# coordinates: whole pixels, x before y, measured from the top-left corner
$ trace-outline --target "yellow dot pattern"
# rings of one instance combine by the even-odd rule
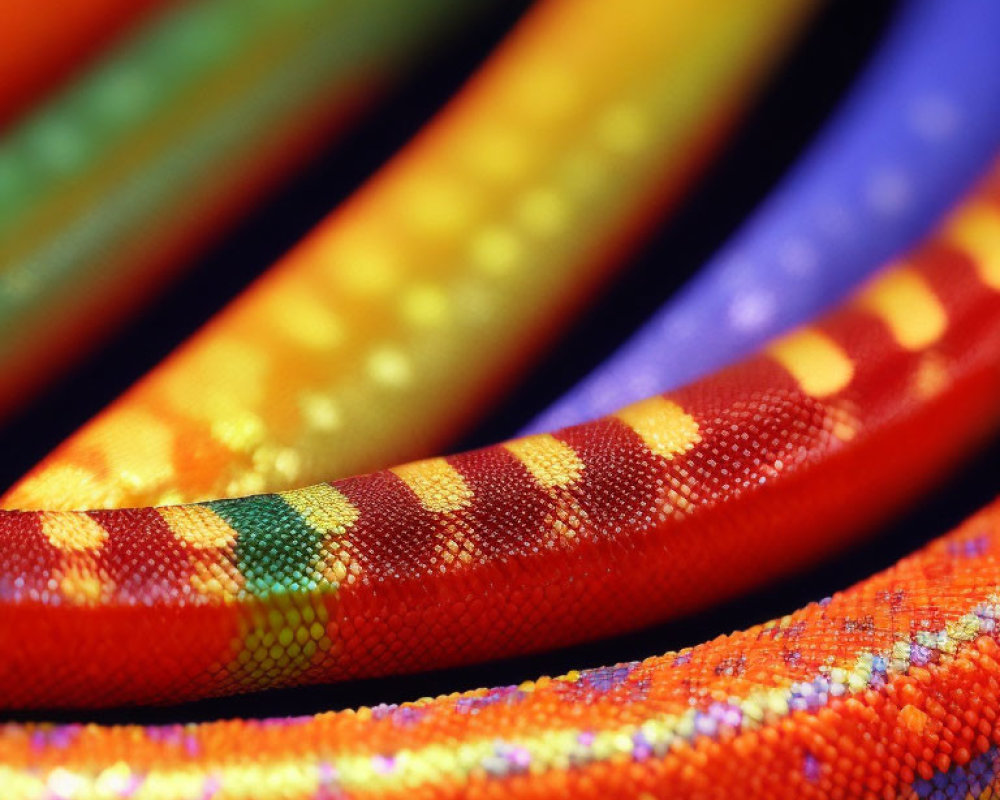
[[[42,532],[51,544],[59,549],[72,551],[95,550],[101,547],[109,534],[98,522],[88,515],[68,512],[40,512],[40,517]]]
[[[950,218],[945,226],[945,238],[970,256],[981,280],[990,287],[1000,291],[1000,214],[995,207],[982,202],[971,202],[963,205],[961,209]]]
[[[339,491],[329,484],[319,484],[280,493],[281,499],[297,512],[306,524],[321,533],[341,535],[355,523],[360,515],[359,510]]]
[[[584,470],[584,464],[572,447],[548,434],[542,434],[519,439],[503,444],[504,448],[520,460],[539,484],[545,488],[565,487],[579,480]]]
[[[949,384],[951,378],[949,361],[938,353],[932,351],[922,355],[913,380],[913,390],[918,397],[924,399],[932,397],[943,391]]]
[[[99,508],[112,506],[117,495],[117,487],[100,480],[90,468],[67,461],[56,464],[50,468],[32,473],[18,484],[18,492],[15,507],[43,507],[47,498],[58,497],[65,486],[73,486],[76,490],[71,507],[76,508],[88,507]]]
[[[442,458],[435,458],[395,467],[391,470],[405,482],[414,493],[423,507],[429,511],[441,513],[456,511],[469,505],[474,498],[474,494],[458,471]]]
[[[228,524],[213,511],[205,506],[192,505],[190,506],[171,506],[158,509],[159,514],[175,537],[187,546],[197,549],[230,548],[235,544],[236,533]]]
[[[89,428],[103,430],[99,438],[73,437],[40,470],[51,470],[66,460],[92,469],[89,480],[22,484],[2,500],[10,508],[62,508],[161,505],[275,491],[378,469],[439,453],[502,374],[512,380],[577,305],[593,294],[648,217],[643,211],[674,200],[763,75],[812,4],[794,0],[749,3],[561,1],[537,4],[443,113],[295,249]],[[171,429],[165,446],[121,470],[104,470],[103,449],[120,444],[126,457],[134,444],[119,421],[130,407],[152,412]],[[55,489],[41,497],[31,487]]]
[[[840,345],[827,335],[813,328],[805,328],[778,340],[767,348],[767,353],[789,372],[806,394],[817,398],[830,396],[846,388],[854,377],[854,363]]]
[[[71,565],[64,570],[59,581],[60,590],[66,600],[75,605],[97,605],[110,587],[99,575],[81,565]]]
[[[875,279],[859,296],[859,303],[861,307],[880,318],[887,326],[896,342],[905,349],[916,351],[932,345],[943,335],[947,327],[948,319],[946,310],[925,279],[910,268],[898,268],[889,271]]]
[[[701,440],[697,421],[674,402],[660,396],[655,396],[631,405],[613,415],[637,433],[653,454],[669,459],[688,451]]]
[[[418,284],[404,294],[401,303],[403,312],[409,322],[415,325],[423,327],[437,327],[442,326],[448,322],[450,315],[450,301],[443,291],[438,287],[428,284]]]
[[[287,285],[278,284],[277,290],[272,293],[265,293],[263,303],[268,322],[278,333],[289,337],[296,345],[316,350],[329,350],[343,343],[346,337],[344,322],[312,287],[297,284],[289,281]]]
[[[174,432],[164,421],[148,411],[138,408],[125,408],[118,417],[118,427],[112,430],[101,425],[85,430],[84,445],[101,451],[105,468],[112,479],[109,483],[127,491],[141,490],[151,486],[158,486],[172,480],[175,476],[173,457]]]

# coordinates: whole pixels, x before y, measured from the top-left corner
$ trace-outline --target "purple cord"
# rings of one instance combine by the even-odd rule
[[[989,164],[1000,144],[1000,3],[996,0],[914,0],[904,5],[880,49],[844,102],[805,155],[742,228],[681,292],[670,300],[614,354],[534,420],[521,433],[552,430],[598,417],[646,396],[676,388],[756,350],[764,341],[810,318],[837,300],[883,263],[916,241],[973,183]]]

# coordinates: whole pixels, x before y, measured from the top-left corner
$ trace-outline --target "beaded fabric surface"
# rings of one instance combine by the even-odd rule
[[[864,73],[808,151],[733,238],[619,350],[528,425],[523,433],[537,433],[592,419],[648,395],[676,388],[746,355],[771,338],[830,305],[883,262],[909,247],[969,188],[1000,147],[1000,53],[993,40],[1000,25],[1000,5],[990,0],[953,4],[922,0],[900,5],[897,20]]]
[[[993,248],[1000,239],[1000,171],[995,171],[922,248],[879,277],[839,313],[779,340],[754,360],[668,396],[656,396],[600,421],[479,450],[283,493],[185,506],[80,512],[2,512],[0,532],[0,639],[20,643],[0,664],[0,689],[6,707],[71,706],[161,701],[444,665],[551,646],[628,629],[730,594],[807,561],[842,542],[934,478],[996,419],[993,397],[1000,382],[1000,280]],[[60,657],[66,641],[72,641],[78,657]],[[505,598],[503,607],[478,599],[498,594]]]
[[[288,255],[151,374],[68,442],[3,499],[7,508],[87,508],[183,502],[294,488],[438,452],[545,343],[622,260],[623,249],[686,184],[712,149],[812,4],[794,0],[650,3],[645,0],[549,0],[532,9],[471,81],[416,139]]]
[[[559,798],[563,797],[728,798],[734,795],[767,798],[990,798],[999,788],[1000,647],[996,620],[1000,612],[1000,509],[995,505],[923,551],[843,593],[784,617],[700,646],[636,662],[424,701],[298,718],[148,728],[83,726],[9,725],[0,732],[0,777],[9,798],[283,798]]]
[[[879,274],[836,312],[775,341],[754,357],[680,390],[647,398],[596,421],[477,450],[270,494],[186,504],[82,511],[0,510],[0,695],[7,709],[81,708],[193,698],[460,663],[588,639],[678,614],[811,562],[853,538],[938,478],[998,423],[995,395],[1000,387],[1000,168],[999,163],[922,244]],[[5,797],[53,800],[405,797],[427,798],[691,797],[938,798],[991,797],[1000,786],[1000,631],[1000,505],[994,505],[897,566],[786,617],[663,656],[492,689],[300,718],[163,726],[21,723],[0,725],[0,786]],[[146,426],[137,425],[127,442],[137,445]]]

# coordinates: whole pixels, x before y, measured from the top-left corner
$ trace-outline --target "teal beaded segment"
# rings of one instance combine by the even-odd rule
[[[322,554],[324,534],[306,523],[296,511],[278,496],[273,494],[235,500],[213,501],[205,504],[236,531],[235,551],[238,569],[244,578],[247,590],[257,597],[266,598],[293,593],[308,593],[337,588],[325,579],[317,566]]]

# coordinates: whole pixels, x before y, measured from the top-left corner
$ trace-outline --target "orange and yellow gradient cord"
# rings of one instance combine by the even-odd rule
[[[404,150],[292,252],[150,375],[72,439],[4,498],[7,508],[84,508],[173,503],[277,490],[362,471],[429,453],[448,442],[593,290],[662,205],[677,196],[814,3],[797,0],[682,2],[548,0],[533,9],[451,104]]]
[[[167,7],[131,32],[69,84],[0,137],[0,333],[0,419],[24,405],[31,395],[96,344],[277,182],[338,133],[422,51],[490,4],[435,0],[200,0]]]

